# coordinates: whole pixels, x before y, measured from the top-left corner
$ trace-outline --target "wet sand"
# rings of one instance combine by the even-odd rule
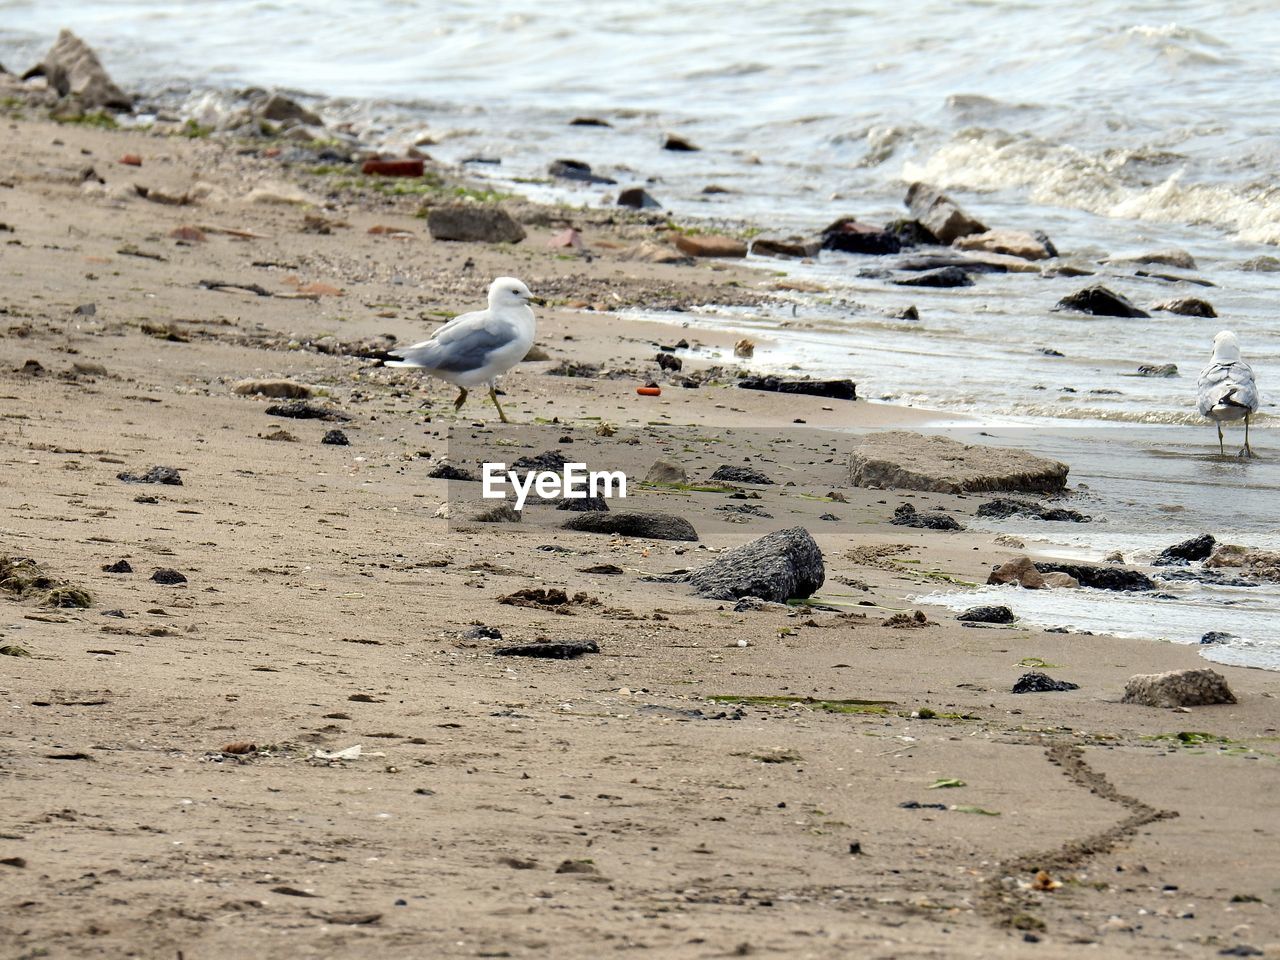
[[[780,443],[771,469],[800,477],[751,501],[812,531],[825,553],[829,610],[742,611],[642,577],[703,562],[700,546],[437,519],[447,484],[425,477],[452,426],[492,419],[477,397],[454,419],[451,388],[302,344],[427,336],[444,312],[474,308],[493,275],[516,274],[555,303],[540,315],[539,342],[553,359],[524,365],[505,381],[507,412],[526,423],[560,420],[567,434],[589,442],[599,421],[697,423],[720,437],[712,452],[730,463],[748,454],[727,429],[913,426],[928,412],[705,386],[638,399],[635,379],[565,379],[547,371],[564,358],[657,373],[651,357],[672,329],[566,307],[568,301],[664,305],[766,297],[775,279],[727,264],[643,265],[617,256],[654,228],[572,211],[546,211],[518,248],[431,242],[412,198],[354,198],[317,213],[350,225],[303,233],[305,209],[242,201],[258,181],[290,179],[277,162],[212,143],[16,121],[0,145],[0,265],[0,554],[28,557],[94,596],[91,609],[48,609],[5,598],[0,640],[33,655],[0,659],[9,718],[0,752],[6,800],[0,843],[0,943],[6,956],[591,957],[633,949],[664,957],[1209,956],[1242,943],[1280,954],[1275,898],[1276,673],[1220,667],[1241,702],[1182,713],[1119,704],[1128,676],[1205,664],[1190,647],[1025,629],[964,629],[944,609],[925,609],[930,626],[897,629],[882,622],[947,576],[974,583],[1012,553],[987,534],[909,530],[888,525],[897,504],[937,505],[963,520],[981,499],[841,488],[842,435],[829,465]],[[229,388],[247,377],[286,377],[320,387],[349,422],[281,420]],[[649,491],[642,503],[686,516],[716,551],[761,532],[723,519],[717,494]],[[500,629],[505,642],[595,640],[601,653],[566,662],[494,657],[495,641],[463,636],[476,623]],[[524,587],[558,587],[593,598],[568,615],[499,602]],[[196,179],[214,187],[198,206],[116,199],[112,189],[135,182],[184,193]],[[1017,697],[1007,691],[1034,657],[1080,690]],[[213,278],[286,293],[318,283],[343,292],[309,301],[200,288]],[[591,262],[546,247],[562,216],[581,226]],[[122,484],[116,474],[161,464],[181,469],[182,486]],[[360,759],[325,763],[312,754],[357,745]],[[188,582],[170,587],[147,579],[156,568],[178,569]],[[170,232],[202,224],[207,241],[180,246]],[[84,193],[80,170],[91,163],[108,184]],[[406,240],[366,232],[376,224],[412,231]],[[699,331],[696,340],[726,352],[732,340]],[[244,758],[221,751],[236,741],[258,746]],[[622,567],[620,576],[581,572],[600,563]],[[351,446],[318,443],[335,426]],[[116,164],[123,153],[141,154],[141,169]],[[1183,730],[1224,738],[1183,744]],[[809,500],[836,488],[848,503]],[[134,574],[101,571],[125,558]]]

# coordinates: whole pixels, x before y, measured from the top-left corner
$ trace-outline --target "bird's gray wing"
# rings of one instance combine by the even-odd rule
[[[1228,364],[1212,363],[1202,371],[1197,386],[1198,410],[1206,417],[1214,407],[1223,404],[1245,408],[1252,412],[1257,410],[1259,398],[1251,366],[1242,361]]]
[[[491,353],[510,344],[519,334],[512,324],[496,320],[481,312],[456,318],[436,332],[431,339],[391,353],[403,359],[404,364],[434,370],[458,373],[478,369],[485,366]]]

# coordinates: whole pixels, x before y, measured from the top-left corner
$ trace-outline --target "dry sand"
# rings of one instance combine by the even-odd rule
[[[1011,553],[984,534],[905,530],[886,523],[897,504],[939,505],[963,519],[981,499],[843,489],[847,504],[806,499],[840,487],[850,435],[830,434],[831,464],[782,443],[770,469],[796,480],[749,502],[812,530],[827,557],[827,596],[844,598],[843,610],[741,612],[641,576],[693,565],[761,530],[725,521],[724,495],[648,490],[640,506],[683,514],[703,533],[702,546],[565,533],[534,524],[452,524],[435,517],[447,485],[425,477],[451,426],[493,419],[478,397],[455,420],[448,386],[289,342],[426,337],[443,312],[476,307],[491,276],[512,273],[561,304],[540,314],[539,340],[553,361],[524,365],[505,381],[509,414],[527,423],[556,419],[577,442],[593,443],[597,416],[634,430],[648,421],[701,425],[720,442],[686,455],[741,460],[762,428],[918,426],[922,411],[707,387],[636,398],[637,379],[568,379],[545,371],[566,357],[655,373],[653,348],[681,331],[562,306],[565,301],[660,304],[756,299],[776,278],[735,265],[636,265],[617,256],[653,228],[570,211],[522,211],[542,225],[515,249],[431,242],[412,198],[349,197],[318,213],[350,225],[306,234],[303,208],[243,202],[253,185],[290,179],[277,162],[218,144],[21,121],[5,124],[0,154],[0,338],[0,555],[28,557],[94,596],[91,609],[49,609],[5,598],[0,640],[33,656],[0,658],[3,694],[0,953],[7,957],[601,957],[635,949],[650,957],[1210,956],[1244,943],[1280,956],[1276,674],[1222,667],[1241,703],[1180,713],[1119,704],[1129,675],[1203,665],[1193,648],[1024,628],[965,629],[939,609],[924,628],[894,629],[881,622],[945,576],[974,582]],[[229,387],[243,377],[287,377],[319,387],[352,419],[344,424],[276,419]],[[494,657],[495,641],[462,637],[477,622],[501,629],[506,642],[594,639],[601,653],[566,662]],[[1017,697],[1008,692],[1025,658],[1042,658],[1079,691]],[[498,603],[500,596],[542,585],[595,598],[567,615]],[[343,294],[291,300],[200,288],[210,278],[289,292],[318,282]],[[120,199],[133,182],[182,194],[197,180],[213,188],[198,206]],[[591,262],[546,248],[561,216],[582,226]],[[161,464],[181,469],[183,486],[125,485],[116,474]],[[781,697],[878,701],[860,712],[829,712]],[[733,340],[700,332],[702,368]],[[1169,734],[1204,730],[1231,742],[1183,745]],[[155,568],[177,568],[188,582],[168,587],[147,579]],[[360,759],[327,763],[311,755],[356,744]],[[202,224],[208,240],[180,246],[171,230]],[[92,164],[108,185],[84,192],[81,169]],[[348,432],[350,447],[318,444],[333,426]],[[260,748],[243,759],[220,750],[240,740]],[[404,240],[366,232],[376,224],[412,231]],[[624,569],[614,576],[579,572],[608,562]],[[141,154],[141,169],[115,163],[123,153]],[[101,571],[123,557],[133,575]],[[776,699],[735,705],[714,695]]]

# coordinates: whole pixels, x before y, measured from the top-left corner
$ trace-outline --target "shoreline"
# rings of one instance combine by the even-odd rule
[[[315,346],[422,339],[451,311],[472,308],[491,276],[512,273],[560,299],[692,303],[766,296],[761,277],[728,264],[660,265],[619,258],[641,229],[575,210],[591,261],[546,246],[562,228],[522,206],[529,238],[515,248],[431,241],[410,199],[347,194],[319,210],[244,201],[260,181],[291,179],[278,165],[220,143],[18,120],[0,154],[7,282],[0,305],[3,548],[93,593],[91,609],[49,610],[7,598],[1,639],[33,654],[0,660],[16,730],[3,738],[4,765],[23,781],[0,854],[25,861],[10,874],[6,951],[244,953],[268,957],[386,955],[598,956],[602,944],[642,944],[673,958],[765,949],[826,958],[871,947],[888,955],[1164,956],[1280,942],[1280,929],[1265,902],[1280,880],[1261,850],[1274,841],[1276,673],[1217,665],[1241,702],[1177,713],[1118,702],[1130,675],[1205,666],[1193,648],[1027,628],[969,629],[929,607],[924,628],[885,625],[919,586],[941,576],[976,581],[1012,552],[991,534],[908,529],[888,524],[902,501],[969,517],[980,498],[841,487],[843,446],[823,457],[777,445],[768,468],[797,478],[749,502],[810,528],[827,560],[825,594],[855,594],[848,608],[742,611],[642,577],[696,565],[758,534],[701,494],[664,495],[704,534],[699,545],[436,520],[447,487],[425,472],[448,449],[447,428],[491,420],[478,402],[453,419],[450,389]],[[752,457],[753,430],[922,427],[935,412],[663,381],[662,398],[641,405],[639,377],[659,379],[651,323],[554,307],[540,312],[538,342],[551,355],[510,375],[503,406],[526,423],[552,420],[577,442],[593,444],[598,418],[639,430],[651,421],[707,427],[705,466]],[[339,423],[277,419],[230,387],[245,378],[304,381],[352,419]],[[542,638],[598,642],[601,654],[561,663],[495,657],[491,640],[466,634],[478,620],[514,644]],[[499,601],[534,584],[594,598],[567,614]],[[1070,693],[1011,695],[1010,684],[1034,661],[1081,686]],[[162,463],[182,470],[183,486],[125,485],[115,476]],[[197,180],[214,188],[196,204],[158,204],[123,188],[184,192]],[[620,379],[551,376],[563,360],[637,371]],[[1130,798],[1178,817],[1123,828]],[[283,298],[201,288],[208,279],[259,284]],[[154,567],[179,569],[189,582],[173,587],[146,580]],[[360,743],[360,760],[318,761],[314,753]],[[831,509],[857,528],[826,532],[817,516]],[[732,336],[697,330],[696,340],[732,352]],[[1033,860],[1064,886],[1036,890]],[[335,426],[349,435],[347,448],[318,443]],[[81,187],[87,164],[106,180],[101,191]],[[133,576],[101,571],[116,559],[131,561]],[[1188,730],[1221,740],[1178,740]]]

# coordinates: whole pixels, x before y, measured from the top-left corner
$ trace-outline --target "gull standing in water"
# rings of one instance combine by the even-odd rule
[[[490,395],[503,423],[508,421],[497,399],[496,380],[525,358],[534,341],[536,321],[529,303],[544,304],[543,300],[534,296],[523,281],[509,277],[499,277],[489,286],[487,309],[457,316],[440,328],[430,339],[389,353],[401,359],[387,362],[386,366],[422,368],[429,374],[459,387],[460,392],[453,406],[459,411],[467,397],[469,388],[487,383]]]
[[[1225,455],[1222,427],[1222,422],[1245,419],[1245,442],[1239,456],[1254,457],[1249,442],[1249,418],[1258,408],[1259,398],[1252,368],[1242,360],[1239,344],[1235,334],[1229,331],[1221,331],[1214,338],[1212,360],[1200,375],[1197,387],[1198,408],[1201,415],[1216,422],[1221,453]]]

